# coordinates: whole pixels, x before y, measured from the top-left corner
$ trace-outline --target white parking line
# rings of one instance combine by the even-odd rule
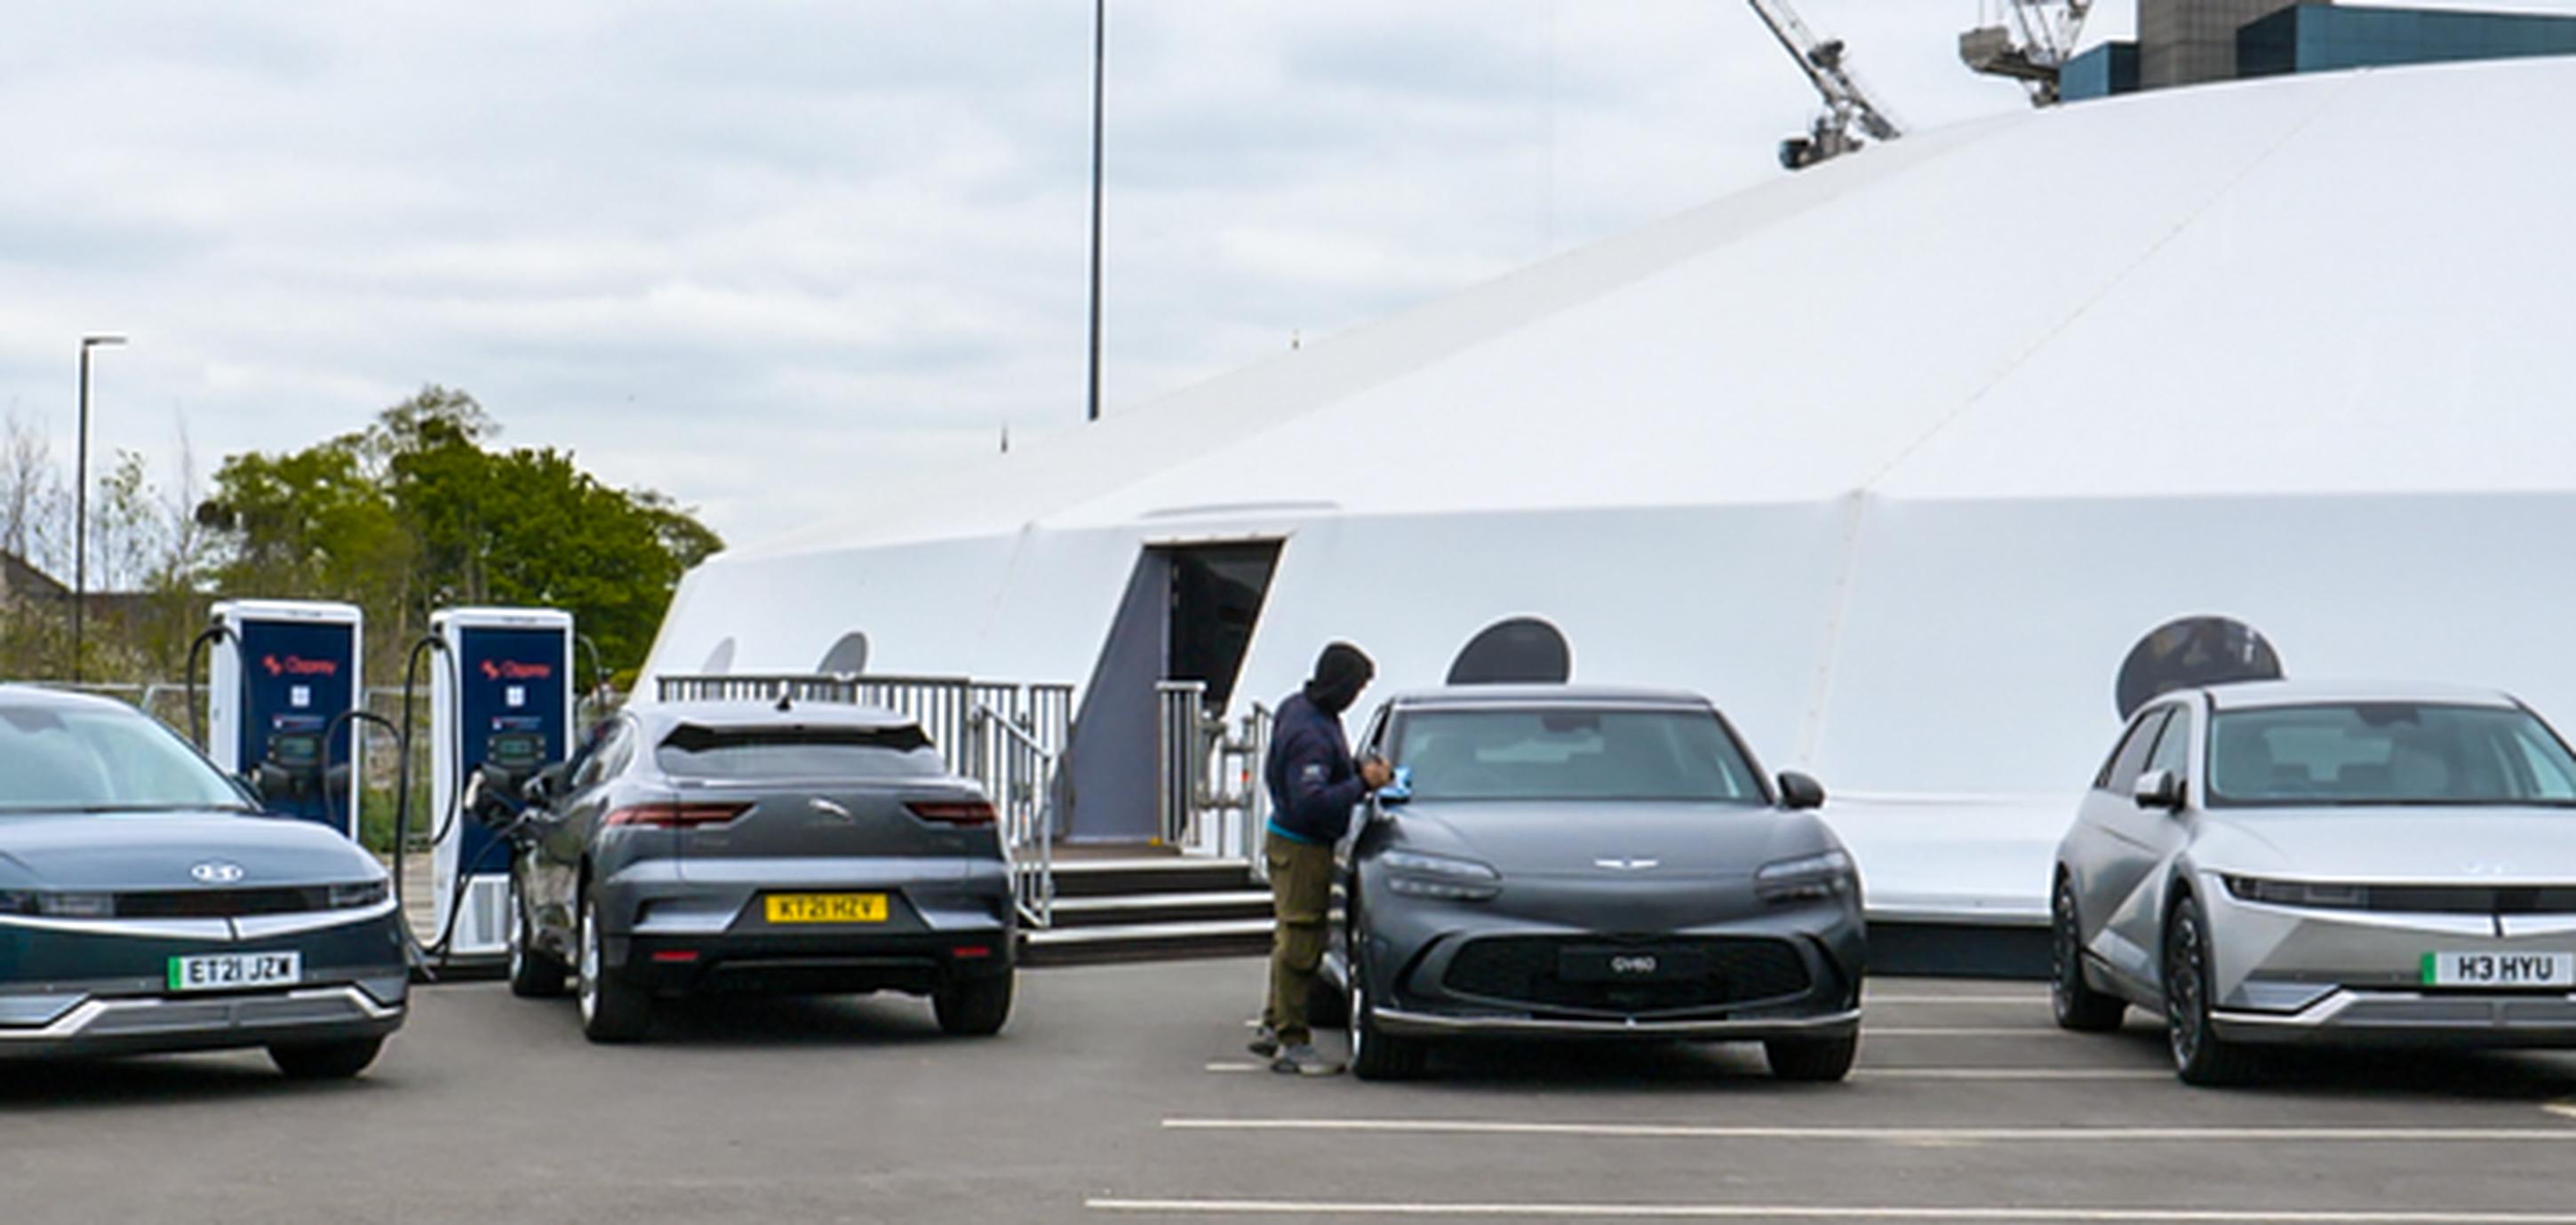
[[[1865,1068],[1853,1072],[1854,1077],[1865,1079],[1913,1079],[1967,1081],[2063,1081],[2172,1080],[2174,1075],[2170,1070],[2148,1069],[2065,1068]]]
[[[2542,1108],[2545,1112],[2567,1118],[2576,1119],[2576,1098],[2571,1098],[2544,1104]]]
[[[1585,1219],[1782,1219],[1944,1222],[1948,1221],[2073,1222],[2137,1225],[2542,1225],[2576,1225],[2576,1212],[2328,1211],[2213,1209],[2036,1208],[2023,1206],[1944,1207],[1594,1203],[1477,1203],[1099,1198],[1084,1201],[1091,1211],[1124,1214],[1387,1216]]]
[[[1925,1037],[2070,1036],[2067,1032],[2050,1026],[1879,1026],[1863,1022],[1862,1031],[1864,1035],[1900,1037]]]
[[[1912,1006],[1921,1005],[2047,1005],[2050,999],[2046,994],[2014,995],[1881,995],[1864,993],[1863,1006],[1894,1005]]]
[[[1268,1064],[1250,1060],[1228,1060],[1226,1061],[1210,1061],[1205,1066],[1205,1071],[1212,1073],[1241,1073],[1267,1070]]]
[[[1165,1118],[1161,1126],[1174,1130],[1288,1132],[1307,1131],[1609,1138],[1842,1141],[1939,1144],[2003,1142],[2102,1143],[2173,1142],[2429,1143],[2433,1142],[2576,1144],[2576,1127],[2521,1128],[2230,1127],[2130,1127],[2108,1126],[2002,1127],[1743,1126],[1641,1123],[1564,1123],[1428,1119],[1340,1119]]]

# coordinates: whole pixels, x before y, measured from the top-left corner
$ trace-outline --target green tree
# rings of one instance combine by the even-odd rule
[[[722,546],[715,534],[658,491],[615,489],[580,469],[570,453],[552,448],[494,449],[500,426],[470,395],[432,385],[380,414],[369,427],[288,455],[235,455],[220,468],[204,519],[224,531],[231,553],[218,573],[226,592],[346,599],[364,606],[373,622],[394,632],[385,644],[395,652],[425,628],[428,612],[442,606],[489,604],[559,607],[571,612],[612,670],[639,666],[681,574]]]

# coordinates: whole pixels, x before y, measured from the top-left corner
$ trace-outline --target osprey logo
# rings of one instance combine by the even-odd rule
[[[307,659],[290,654],[282,658],[273,654],[262,656],[261,665],[271,677],[290,676],[336,676],[338,669],[337,661]]]
[[[199,883],[214,885],[236,883],[245,877],[245,869],[239,864],[218,860],[210,860],[195,864],[189,870],[191,877]]]
[[[506,680],[543,680],[551,678],[552,666],[548,664],[501,660],[484,659],[479,666],[487,679],[495,681]]]
[[[1640,871],[1658,867],[1660,860],[1648,858],[1603,858],[1592,861],[1595,867],[1612,871]]]

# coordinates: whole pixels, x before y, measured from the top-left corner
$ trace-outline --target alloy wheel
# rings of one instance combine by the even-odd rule
[[[2205,967],[2206,955],[2196,915],[2188,912],[2178,917],[2168,943],[2169,953],[2165,967],[2168,1035],[2176,1065],[2189,1065],[2197,1059],[2205,1036]]]
[[[601,959],[595,914],[592,906],[586,902],[581,912],[577,978],[577,992],[580,1014],[585,1024],[595,1021],[599,1003],[599,978]]]

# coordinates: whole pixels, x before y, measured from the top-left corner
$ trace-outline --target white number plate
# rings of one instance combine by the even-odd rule
[[[2576,989],[2576,953],[2530,953],[2496,952],[2464,953],[2426,953],[2420,961],[2421,981],[2425,986],[2448,987],[2548,988],[2564,990]]]
[[[179,992],[252,988],[295,984],[301,980],[301,960],[298,952],[268,952],[174,957],[168,961],[168,989]]]

